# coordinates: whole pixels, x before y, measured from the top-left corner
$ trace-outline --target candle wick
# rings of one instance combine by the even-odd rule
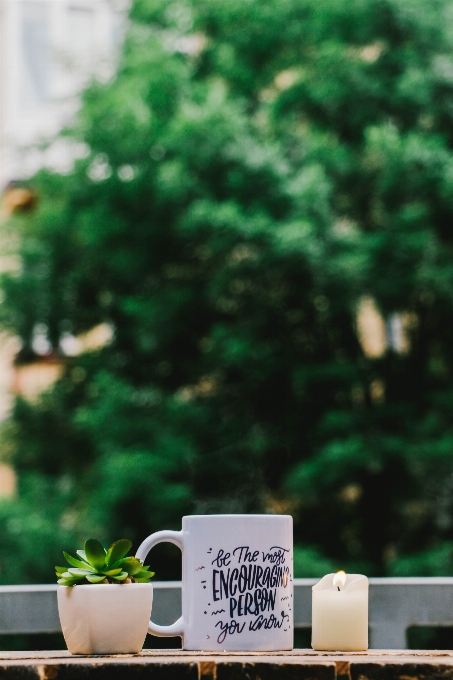
[[[338,591],[340,591],[340,587],[338,586],[337,585]]]

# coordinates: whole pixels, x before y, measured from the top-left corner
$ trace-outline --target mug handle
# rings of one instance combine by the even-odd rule
[[[160,542],[169,542],[176,545],[183,551],[183,531],[178,531],[164,530],[153,533],[145,539],[139,547],[135,555],[143,562],[151,549]],[[184,632],[184,621],[182,615],[176,622],[168,626],[162,626],[154,623],[150,620],[148,628],[148,632],[156,636],[162,637],[171,636],[183,636]]]

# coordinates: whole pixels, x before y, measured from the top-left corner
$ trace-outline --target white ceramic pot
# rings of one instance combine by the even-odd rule
[[[100,654],[139,653],[143,646],[147,632],[152,607],[153,587],[151,583],[133,583],[131,584],[101,584],[79,585],[71,587],[59,586],[57,592],[59,615],[63,634],[69,651],[73,654]]]

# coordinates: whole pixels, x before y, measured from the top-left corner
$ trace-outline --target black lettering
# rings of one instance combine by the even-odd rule
[[[238,585],[239,591],[240,593],[244,593],[247,588],[247,567],[244,565],[242,565],[240,571]]]
[[[262,587],[261,579],[263,572],[263,570],[261,566],[257,566],[256,579],[256,587]]]
[[[219,568],[223,566],[229,566],[230,562],[229,557],[230,559],[230,553],[224,553],[224,549],[220,549],[218,553],[216,558],[213,560],[211,564],[214,565],[214,564]]]
[[[238,575],[239,573],[237,568],[236,568],[232,570],[231,576],[229,580],[229,588],[230,596],[234,596],[236,594],[237,588],[237,584],[233,584],[233,581],[237,581],[238,579]]]
[[[254,594],[255,611],[254,614],[258,616],[260,608],[261,604],[262,596],[262,591],[259,589],[257,589]]]
[[[223,570],[220,571],[220,599],[223,599],[223,592],[226,599],[230,596],[229,595],[228,582],[230,573],[230,569],[228,569],[228,573],[226,577]]]
[[[269,584],[270,587],[275,587],[276,583],[276,574],[277,568],[275,565],[272,567],[271,574]]]
[[[235,610],[237,609],[237,604],[238,606],[237,600],[233,597],[231,597],[230,600],[230,618],[232,619],[234,615]]]
[[[238,550],[239,551],[238,562],[240,564],[246,562],[256,562],[259,555],[259,551],[256,551],[252,554],[248,546],[239,546],[232,552],[234,556]]]
[[[228,633],[229,632],[231,634],[236,632],[241,634],[245,626],[245,621],[241,626],[238,622],[234,621],[233,620],[230,624]]]
[[[249,565],[248,569],[247,580],[247,590],[253,590],[255,586],[255,579],[257,567],[256,565]]]
[[[224,625],[222,621],[218,621],[215,625],[216,627],[220,626],[221,630],[221,632],[217,638],[217,642],[220,644],[225,640],[228,630],[228,622]]]
[[[238,563],[240,564],[242,559],[243,553],[245,550],[247,553],[248,549],[248,546],[241,546],[232,551],[234,556],[239,549],[240,552],[238,558]]]
[[[254,621],[250,621],[249,626],[249,630],[252,631],[260,630],[263,625],[263,616],[261,613]]]
[[[266,618],[261,614],[254,620],[249,622],[249,630],[254,631],[261,630],[261,628],[269,629],[274,628],[281,628],[283,624],[284,618],[280,621],[276,618],[274,614],[271,614],[270,617]]]
[[[249,592],[245,594],[244,613],[244,615],[247,615],[248,613],[252,614],[254,613],[250,608],[253,603],[253,596]]]
[[[283,572],[282,567],[274,565],[271,572],[270,584],[269,582],[270,587],[278,587],[282,585],[282,576]]]
[[[218,597],[217,594],[219,593],[219,589],[217,588],[216,587],[216,575],[220,573],[219,572],[218,570],[213,570],[212,589],[213,597],[214,601],[218,601],[221,597],[222,596]]]
[[[273,546],[267,554],[262,553],[264,562],[267,560],[272,563],[275,563],[277,567],[285,562],[285,553],[290,551],[279,546]]]
[[[276,593],[276,589],[268,591],[268,610],[272,609],[273,611],[275,607]]]
[[[245,621],[242,625],[233,619],[230,623],[223,623],[222,621],[218,621],[215,625],[216,627],[220,626],[221,630],[217,639],[218,644],[222,644],[225,639],[227,634],[242,633],[245,626]]]

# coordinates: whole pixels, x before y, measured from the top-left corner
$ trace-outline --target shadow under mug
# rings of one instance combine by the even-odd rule
[[[170,542],[181,548],[183,564],[182,591],[182,616],[171,626],[161,626],[150,621],[148,632],[158,636],[182,636],[184,649],[206,651],[265,651],[288,650],[293,649],[293,536],[292,517],[288,515],[195,515],[182,517],[182,531],[167,530],[156,532],[145,539],[135,555],[143,561],[152,547],[161,542]]]

